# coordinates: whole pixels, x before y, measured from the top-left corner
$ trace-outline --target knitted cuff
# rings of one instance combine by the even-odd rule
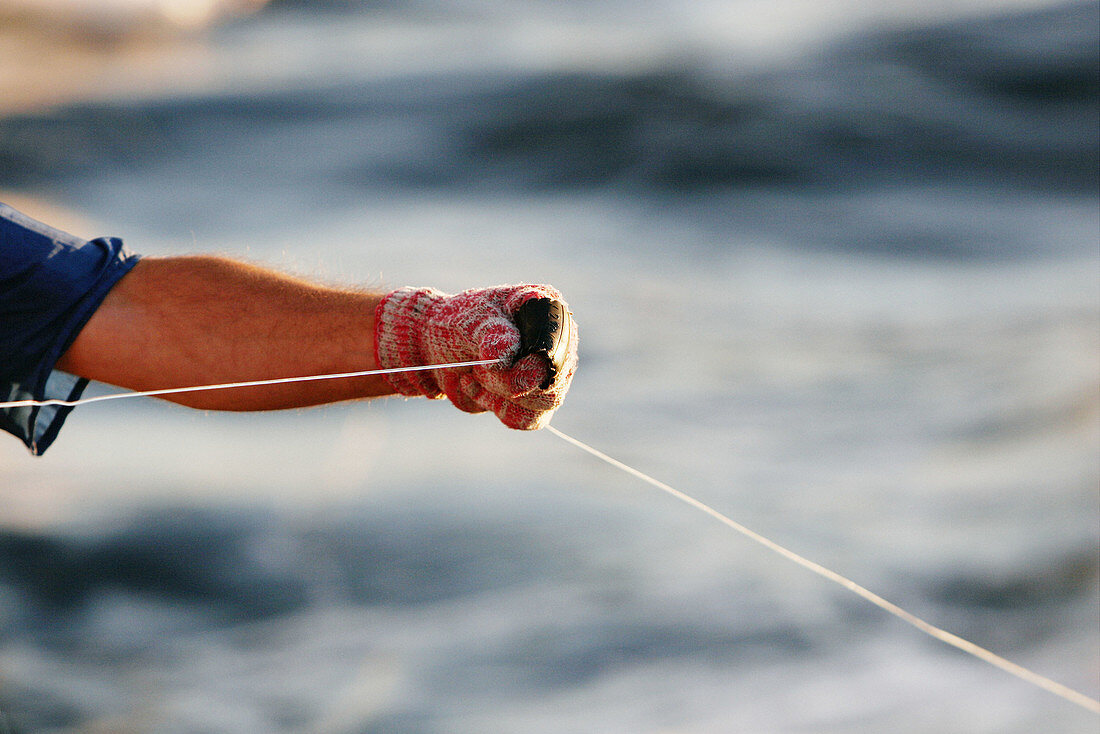
[[[428,363],[428,359],[423,350],[422,341],[430,309],[445,298],[445,294],[432,288],[403,287],[386,295],[376,308],[375,337],[375,355],[379,368],[394,368],[420,366]],[[390,374],[383,376],[398,393],[409,396],[425,396],[431,398],[443,398],[444,394],[434,377],[431,370]]]

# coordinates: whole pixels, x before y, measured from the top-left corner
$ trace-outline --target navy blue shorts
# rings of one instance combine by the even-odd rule
[[[103,238],[87,241],[59,231],[0,203],[0,403],[22,400],[76,399],[83,391],[88,381],[54,369],[57,360],[63,355],[111,289],[138,261],[138,256],[127,251],[119,238]],[[34,455],[42,454],[55,439],[70,408],[51,406],[0,409],[0,428],[21,438]]]

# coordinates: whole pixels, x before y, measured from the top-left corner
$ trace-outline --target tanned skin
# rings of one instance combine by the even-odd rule
[[[138,391],[197,385],[377,369],[373,348],[376,307],[383,294],[326,287],[262,268],[215,256],[145,258],[119,281],[58,363],[59,368],[75,375]],[[167,400],[200,409],[242,411],[282,409],[392,394],[392,390],[382,377],[365,377],[166,395]]]

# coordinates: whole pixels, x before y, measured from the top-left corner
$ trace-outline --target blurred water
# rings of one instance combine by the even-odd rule
[[[459,288],[517,280],[551,281],[567,295],[582,329],[582,367],[555,424],[950,629],[1096,697],[1100,690],[1100,505],[1100,314],[1097,114],[1099,14],[1095,4],[980,3],[488,2],[285,2],[159,54],[178,66],[168,85],[116,86],[79,102],[0,118],[0,187],[62,203],[94,222],[83,235],[117,234],[141,252],[224,251],[335,282]],[[200,414],[151,402],[81,408],[45,459],[30,460],[13,441],[0,448],[0,708],[19,732],[876,732],[1095,732],[1096,718],[928,640],[545,435],[514,434],[436,403],[385,401],[266,416]]]

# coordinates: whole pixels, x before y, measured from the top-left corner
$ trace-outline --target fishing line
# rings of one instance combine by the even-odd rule
[[[738,533],[806,569],[844,588],[928,635],[994,666],[1022,680],[1090,711],[1100,714],[1100,702],[1066,686],[1010,661],[969,641],[935,626],[838,573],[808,559],[744,526],[695,498],[620,461],[548,425],[545,429],[565,442],[705,513]],[[380,369],[234,382],[152,390],[115,393],[74,400],[49,399],[0,402],[0,408],[60,406],[71,407],[110,400],[167,395],[211,390],[228,389],[347,378],[408,372],[495,364],[500,360],[474,360],[410,367]]]
[[[39,401],[30,399],[6,402],[0,402],[0,409],[7,408],[56,406],[69,407],[110,400],[144,397],[151,397],[192,392],[261,386],[313,381],[330,380],[428,370],[495,364],[500,360],[490,359],[436,364],[420,366],[368,370],[293,377],[267,379],[141,391],[129,391],[73,400],[51,399]]]
[[[1031,684],[1095,713],[1100,713],[1100,702],[1068,687],[1010,661],[986,649],[933,625],[838,573],[816,563],[744,526],[700,501],[550,426],[545,429],[571,445],[707,514],[742,535],[804,568],[837,584],[932,637],[999,668]]]

